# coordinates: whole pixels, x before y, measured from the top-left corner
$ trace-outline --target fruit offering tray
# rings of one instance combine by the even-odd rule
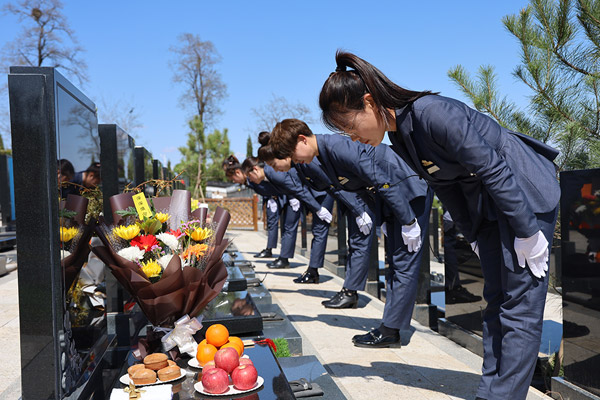
[[[266,400],[272,399],[273,400],[294,400],[295,398],[287,378],[283,372],[279,363],[270,348],[266,345],[255,345],[244,348],[245,354],[252,360],[260,378],[261,384],[245,393],[235,394],[233,391],[219,396],[204,394],[196,390],[195,385],[202,380],[202,370],[194,368],[190,368],[188,364],[189,358],[184,358],[177,361],[177,365],[186,369],[186,377],[173,382],[173,400],[209,399],[214,400],[235,399],[242,398]],[[121,375],[126,374],[128,366],[138,361],[133,360],[132,356],[128,357],[130,362],[125,364],[123,367]],[[126,386],[117,381],[114,387],[123,388]]]

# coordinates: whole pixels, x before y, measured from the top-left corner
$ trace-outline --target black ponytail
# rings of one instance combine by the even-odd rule
[[[338,50],[336,54],[336,71],[330,74],[323,86],[319,98],[319,104],[322,111],[322,118],[325,125],[332,130],[343,130],[348,121],[348,112],[364,110],[365,105],[363,100],[364,94],[370,94],[373,98],[379,118],[383,121],[390,123],[392,117],[387,110],[401,108],[426,95],[437,94],[430,91],[413,91],[400,87],[387,78],[382,72],[366,61],[351,53]]]

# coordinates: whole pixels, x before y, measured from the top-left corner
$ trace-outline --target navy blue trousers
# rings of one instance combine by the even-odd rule
[[[483,328],[483,337],[484,357],[482,369],[482,375],[476,396],[491,400],[511,399],[516,400],[525,399],[533,376],[541,339],[544,309],[548,283],[548,272],[543,279],[536,278],[528,268],[519,267],[513,250],[513,263],[515,271],[511,271],[504,265],[498,223],[486,221],[479,230],[477,237],[482,268],[485,281],[483,295],[488,304],[484,313]],[[537,214],[539,227],[551,245],[557,216],[557,210],[543,214]]]
[[[374,241],[376,237],[375,233],[376,229],[376,219],[374,210],[371,208],[367,208],[367,212],[373,221],[373,225],[369,234],[365,235],[361,232],[356,222],[356,216],[347,210],[348,221],[347,225],[348,229],[348,254],[345,273],[344,288],[351,290],[364,290],[368,274],[370,252],[373,247]]]
[[[313,237],[311,243],[310,258],[309,267],[315,268],[319,268],[323,267],[328,235],[330,224],[323,221],[313,212],[312,225],[312,231]],[[333,208],[334,200],[332,196],[328,194],[316,198],[317,201],[331,213]]]
[[[266,207],[267,223],[268,235],[267,248],[272,249],[277,247],[278,231],[278,226],[281,209],[278,203],[277,210],[273,213],[268,206]],[[268,198],[265,198],[265,201],[268,201]]]
[[[283,211],[283,228],[281,240],[280,258],[293,258],[295,249],[298,226],[301,214],[301,208],[294,212],[289,204],[285,204]]]
[[[386,221],[387,237],[387,249],[389,270],[386,276],[386,301],[383,316],[383,323],[385,327],[404,330],[409,328],[415,302],[421,261],[424,251],[430,251],[423,244],[417,252],[409,252],[402,238],[402,225],[395,217],[392,221]],[[421,239],[424,244],[428,234],[430,211],[433,199],[433,191],[428,189],[427,196],[414,199],[410,203],[421,229]]]

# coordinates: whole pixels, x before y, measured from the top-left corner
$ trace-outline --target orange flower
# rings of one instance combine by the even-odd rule
[[[199,244],[191,246],[190,246],[183,252],[182,256],[185,260],[189,258],[193,255],[197,257],[199,257],[205,255],[205,254],[208,249],[208,245],[204,244]]]

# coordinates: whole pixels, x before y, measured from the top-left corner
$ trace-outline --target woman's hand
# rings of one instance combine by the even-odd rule
[[[528,238],[515,238],[514,243],[515,252],[517,256],[518,264],[524,269],[527,264],[535,277],[540,278],[545,277],[548,266],[549,253],[548,248],[549,243],[543,234],[541,230],[534,235]]]
[[[408,225],[402,225],[402,236],[404,243],[408,247],[408,251],[413,252],[417,252],[420,248],[422,244],[420,234],[421,236],[421,230],[417,220],[415,219],[413,223]]]

